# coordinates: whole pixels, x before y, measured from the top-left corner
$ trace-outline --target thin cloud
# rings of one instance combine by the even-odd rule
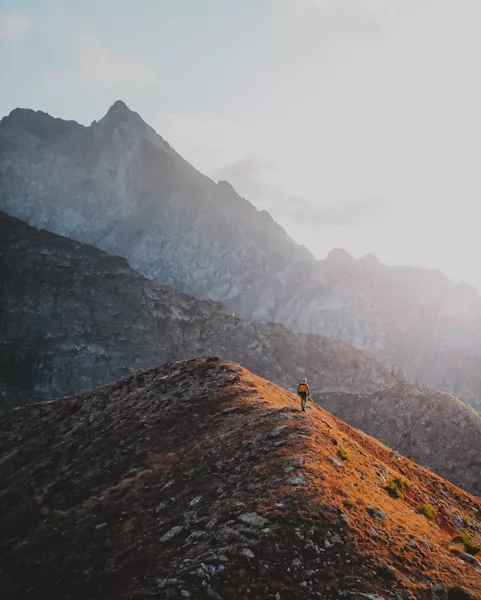
[[[215,172],[214,177],[219,180],[227,180],[237,191],[250,200],[260,205],[264,205],[277,196],[284,193],[282,185],[275,181],[276,175],[276,168],[274,164],[266,160],[252,156],[248,156],[221,168]]]
[[[335,204],[316,202],[299,196],[295,197],[288,197],[279,201],[272,210],[277,216],[289,219],[304,227],[352,227],[376,219],[389,211],[390,206],[387,201],[379,199],[363,199],[355,201],[341,201]]]
[[[320,16],[325,25],[348,29],[351,33],[356,31],[362,34],[381,34],[386,32],[401,21],[404,16],[409,14],[414,4],[411,0],[275,0],[300,12],[310,11]]]
[[[14,12],[0,12],[0,41],[12,43],[17,41],[27,34],[31,27],[31,21],[25,14]]]
[[[250,147],[252,141],[246,134],[245,128],[233,120],[217,115],[210,115],[178,113],[163,113],[156,119],[156,127],[160,134],[183,156],[203,172],[214,175],[219,163],[219,156],[223,156],[224,160],[229,160],[229,154],[237,154],[240,148]]]
[[[75,63],[74,68],[46,74],[45,79],[48,83],[64,82],[72,79],[83,85],[107,89],[112,89],[124,86],[129,86],[137,88],[148,88],[158,85],[160,81],[157,71],[148,63],[129,56],[118,56],[112,51],[108,47],[99,35],[94,30],[86,30],[77,34],[75,38]]]
[[[259,207],[268,210],[276,218],[285,223],[295,224],[302,227],[350,227],[376,219],[389,211],[390,205],[386,200],[371,198],[352,201],[341,201],[334,203],[317,202],[301,196],[288,195],[285,188],[279,181],[280,177],[275,165],[269,161],[251,156],[248,156],[218,170],[216,174],[216,179],[224,179],[231,183],[236,190]]]

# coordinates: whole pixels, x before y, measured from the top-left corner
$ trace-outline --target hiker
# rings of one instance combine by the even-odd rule
[[[306,377],[304,377],[298,387],[298,395],[300,396],[301,400],[301,408],[304,413],[306,411],[305,410],[309,393],[309,386],[308,386]]]

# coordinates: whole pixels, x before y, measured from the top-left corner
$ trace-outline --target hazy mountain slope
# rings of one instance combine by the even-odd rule
[[[170,360],[211,353],[242,362],[257,373],[285,386],[296,387],[299,379],[305,372],[319,391],[373,392],[404,380],[400,370],[377,360],[359,350],[317,335],[295,334],[280,325],[262,325],[237,318],[220,304],[195,299],[166,286],[157,285],[132,270],[124,259],[46,231],[36,229],[19,220],[0,212],[0,293],[2,298],[0,317],[0,404],[13,406],[34,400],[68,395],[112,381],[125,374]]]
[[[294,333],[279,325],[261,325],[234,317],[220,305],[209,301],[200,301],[165,286],[156,285],[130,269],[125,260],[107,254],[95,248],[32,227],[14,218],[0,214],[0,287],[2,298],[0,321],[0,395],[4,408],[37,399],[62,396],[110,382],[125,374],[170,360],[213,353],[244,363],[252,370],[283,386],[296,389],[300,375],[307,374],[316,400],[323,394],[338,392],[356,394],[351,397],[331,396],[329,408],[350,422],[368,431],[462,486],[480,494],[479,465],[481,454],[481,420],[455,398],[424,387],[408,385],[399,369],[380,362],[363,352],[320,336]]]
[[[481,298],[467,285],[456,286],[438,272],[421,269],[386,267],[370,256],[357,262],[342,251],[334,251],[328,260],[315,262],[306,250],[293,242],[265,211],[258,211],[224,182],[216,184],[184,161],[166,142],[121,102],[117,102],[103,119],[86,127],[28,110],[16,110],[0,122],[0,208],[35,225],[94,245],[127,258],[140,273],[200,297],[220,300],[246,318],[283,323],[296,330],[315,332],[350,343],[405,369],[409,377],[457,394],[481,410]]]
[[[403,267],[388,267],[377,262],[373,257],[356,261],[343,251],[335,251],[324,261],[320,261],[317,266],[293,286],[280,287],[275,281],[259,287],[258,294],[251,294],[248,300],[239,299],[239,305],[230,303],[239,312],[260,320],[265,319],[281,322],[296,330],[321,332],[331,338],[342,340],[402,367],[409,377],[457,394],[481,411],[481,372],[478,366],[481,362],[481,299],[475,290],[466,284],[455,285],[438,271]]]
[[[248,291],[250,285],[272,267],[298,261],[314,262],[308,251],[294,243],[274,220],[237,195],[228,183],[217,184],[201,174],[185,161],[135,113],[131,112],[122,102],[116,102],[103,119],[87,127],[53,118],[44,113],[17,109],[1,121],[0,128],[0,208],[34,225],[89,243],[123,256],[143,274],[197,295],[217,299]]]
[[[474,556],[462,555],[466,563],[447,550],[457,530],[479,539],[481,502],[349,427],[318,407],[299,413],[296,397],[232,364],[195,360],[182,363],[171,363],[77,397],[25,407],[2,415],[0,422],[0,477],[4,485],[0,492],[0,589],[4,598],[90,599],[175,598],[340,598],[355,600],[452,599],[481,597],[481,568]],[[387,479],[405,477],[411,486],[402,499],[391,498],[384,488]],[[431,504],[438,513],[432,521],[417,512],[421,504]],[[349,454],[345,463],[337,456],[340,446]]]
[[[316,394],[316,400],[326,409],[353,426],[357,427],[403,454],[416,460],[451,481],[456,482],[481,497],[481,418],[468,407],[454,397],[425,386],[404,382],[384,392],[371,395],[333,394]]]

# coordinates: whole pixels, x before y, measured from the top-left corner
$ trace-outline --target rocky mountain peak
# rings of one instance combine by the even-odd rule
[[[76,122],[56,118],[45,112],[22,108],[16,108],[0,121],[1,129],[0,133],[10,133],[21,137],[26,135],[35,137],[42,141],[53,140],[59,137],[66,137],[74,130],[84,130],[83,126]]]
[[[354,263],[355,261],[354,257],[347,252],[343,249],[336,248],[329,252],[326,260],[334,262]]]
[[[104,119],[114,120],[119,122],[121,121],[136,120],[140,118],[140,116],[129,108],[122,100],[117,100],[109,109],[105,115]]]
[[[142,129],[148,127],[139,114],[133,111],[121,100],[117,100],[109,109],[103,118],[99,121],[99,125],[103,128],[114,129],[122,125],[128,124],[137,128]]]
[[[371,252],[360,259],[359,260],[358,262],[364,266],[369,267],[375,267],[379,265],[380,263],[379,259],[374,255]]]

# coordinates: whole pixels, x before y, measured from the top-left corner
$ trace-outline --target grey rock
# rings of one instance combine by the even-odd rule
[[[431,597],[432,600],[448,600],[448,594],[446,590],[444,584],[443,586],[442,582],[431,587],[429,590]]]
[[[340,468],[343,468],[344,466],[344,465],[341,461],[336,458],[332,456],[328,456],[327,458],[331,463]]]
[[[239,516],[238,520],[252,527],[263,528],[270,522],[265,518],[254,512],[246,513]]]
[[[178,535],[184,530],[184,526],[175,526],[163,535],[160,539],[161,542],[167,542],[169,541]]]
[[[385,600],[385,598],[380,596],[376,594],[365,593],[359,592],[349,592],[348,598],[352,600]]]
[[[289,485],[298,486],[307,484],[305,479],[304,476],[297,476],[295,477],[291,477],[286,480],[286,483]]]
[[[178,579],[174,578],[167,578],[165,579],[157,580],[157,584],[159,588],[163,588],[167,586],[168,585],[175,585],[178,583]]]
[[[214,565],[201,563],[201,568],[210,576],[214,575],[217,572],[218,568],[218,567]]]
[[[204,531],[192,531],[187,538],[186,538],[184,543],[187,545],[203,540],[209,539],[212,535],[208,532]]]
[[[218,519],[217,517],[213,517],[206,525],[206,529],[211,530],[214,528],[218,521]]]
[[[366,509],[367,513],[372,517],[378,520],[385,520],[387,517],[386,513],[385,513],[379,509],[374,507],[369,507],[367,508]]]
[[[255,553],[254,555],[253,551],[248,548],[243,548],[241,553],[246,557],[249,558],[255,558]]]
[[[457,529],[461,529],[465,528],[464,523],[461,517],[458,513],[455,513],[454,517],[453,518],[453,524]]]
[[[472,564],[478,567],[481,567],[481,563],[472,555],[468,553],[459,553],[459,558],[464,561],[468,563]]]
[[[296,458],[298,459],[291,459],[285,462],[283,466],[284,471],[286,472],[290,472],[294,470],[300,469],[304,463],[304,459],[300,458]]]
[[[268,434],[270,438],[271,437],[279,437],[284,431],[287,427],[288,426],[278,426]]]

